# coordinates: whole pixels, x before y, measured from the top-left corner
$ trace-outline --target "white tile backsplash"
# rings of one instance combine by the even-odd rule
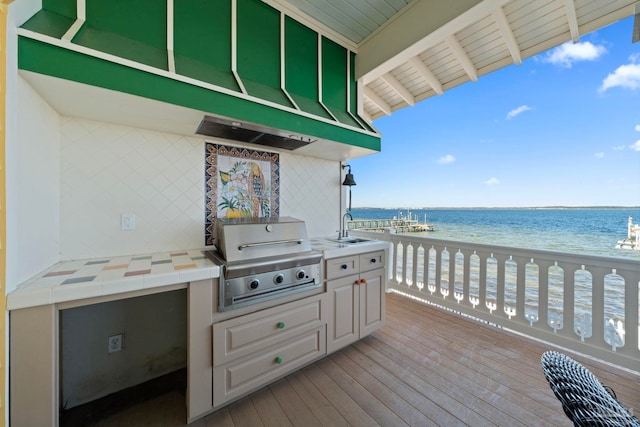
[[[162,251],[202,246],[203,208],[203,142],[199,139],[165,134],[157,132],[73,118],[63,118],[61,148],[61,260]],[[132,231],[121,231],[119,218],[123,212],[136,214],[136,229]]]
[[[339,162],[286,154],[281,154],[280,160],[281,174],[280,214],[284,216],[292,216],[304,220],[307,225],[307,230],[310,237],[333,235],[339,227],[340,199],[341,186],[340,177],[340,166]]]
[[[60,260],[91,258],[121,254],[145,253],[204,247],[204,138],[188,137],[82,119],[65,117],[61,120],[60,165]],[[340,167],[338,162],[299,156],[287,151],[280,151],[280,214],[299,218],[306,221],[310,237],[333,234],[339,225],[340,199]],[[120,216],[123,212],[136,214],[136,229],[132,231],[120,231]]]

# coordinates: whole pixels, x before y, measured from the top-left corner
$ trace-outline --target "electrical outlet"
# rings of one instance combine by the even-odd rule
[[[108,339],[108,354],[121,351],[123,347],[123,344],[124,334],[119,334],[117,335],[109,336]]]
[[[121,230],[128,231],[130,231],[135,230],[136,226],[136,217],[134,213],[122,213],[121,216]]]

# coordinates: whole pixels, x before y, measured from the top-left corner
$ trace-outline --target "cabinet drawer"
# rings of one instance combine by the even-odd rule
[[[219,366],[246,355],[268,347],[308,330],[314,329],[323,324],[322,308],[323,298],[315,298],[310,301],[297,301],[270,309],[218,323],[213,325],[213,366]]]
[[[253,356],[245,358],[224,366],[213,368],[213,384],[214,406],[221,405],[229,400],[254,390],[271,381],[288,373],[321,356],[326,354],[326,328],[323,324],[321,328],[302,334],[275,346],[271,349]]]
[[[360,255],[359,260],[360,270],[361,272],[373,270],[379,268],[383,268],[385,261],[385,251],[378,251]]]
[[[336,278],[343,277],[348,275],[357,274],[360,270],[360,264],[359,266],[360,258],[357,254],[354,256],[344,257],[332,259],[328,259],[326,262],[326,278],[329,280]]]

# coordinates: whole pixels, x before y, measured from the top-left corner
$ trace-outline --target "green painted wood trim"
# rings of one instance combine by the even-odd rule
[[[322,37],[322,88],[323,92],[322,97],[323,103],[328,107],[339,110],[346,111],[347,99],[346,93],[347,89],[346,81],[347,75],[347,50],[329,39]]]
[[[332,116],[324,109],[316,99],[309,99],[292,93],[290,95],[296,103],[299,108],[303,111],[330,120],[334,120]]]
[[[329,119],[333,119],[319,102],[318,77],[318,36],[316,32],[286,16],[285,21],[285,87],[300,109],[315,115]]]
[[[358,115],[358,110],[357,106],[358,102],[358,86],[357,81],[355,77],[356,59],[356,54],[350,51],[350,77],[349,75],[350,83],[350,104],[349,106],[351,114],[360,118],[359,123],[363,126],[365,130],[372,132],[376,132],[376,130],[371,127],[363,118]]]
[[[276,103],[291,108],[295,108],[280,88],[275,88],[269,85],[266,85],[259,81],[255,81],[247,78],[243,78],[242,81],[249,95]]]
[[[119,34],[99,30],[85,25],[73,39],[74,43],[93,49],[147,65],[164,70],[168,70],[168,59],[166,47],[162,50],[136,40],[126,38]]]
[[[83,46],[165,70],[168,70],[167,41],[167,17],[166,2],[160,1],[133,0],[121,1],[86,0],[86,23],[74,38],[73,42]]]
[[[86,25],[97,30],[109,33],[117,34],[126,39],[133,40],[157,49],[166,49],[167,35],[166,25],[167,21],[167,2],[160,0],[151,1],[147,0],[86,0]]]
[[[178,56],[191,59],[206,66],[215,68],[222,72],[231,74],[231,0],[223,0],[200,2],[179,0],[174,2],[174,51],[176,55],[176,71],[180,68]],[[206,82],[210,79],[201,79]]]
[[[75,21],[77,14],[77,0],[42,0],[42,9],[64,16]]]
[[[174,56],[176,73],[197,80],[226,88],[240,93],[241,91],[234,76],[230,70],[222,70],[207,63],[201,62],[193,58],[175,54]]]
[[[281,110],[248,100],[192,85],[93,57],[21,36],[18,41],[18,65],[21,69],[135,95],[194,109],[207,113],[220,115],[288,130],[350,145],[380,151],[380,137],[335,126],[293,113]]]
[[[43,34],[60,39],[73,24],[75,20],[63,15],[47,10],[42,9],[34,15],[26,22],[21,27],[38,33]]]
[[[343,109],[326,106],[331,112],[338,120],[340,122],[347,125],[359,128],[363,128],[343,107]]]
[[[249,94],[255,96],[275,102],[282,105],[292,106],[281,89],[280,56],[280,12],[265,3],[253,0],[237,0],[237,70]]]
[[[286,88],[289,93],[298,95],[313,100],[319,100],[318,85],[318,36],[315,32],[303,25],[287,17],[285,21],[285,66]]]

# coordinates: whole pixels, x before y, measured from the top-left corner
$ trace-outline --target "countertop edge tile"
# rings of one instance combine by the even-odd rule
[[[143,288],[148,289],[170,285],[182,283],[178,271],[168,272],[153,274],[146,274],[142,276],[143,282]]]
[[[38,287],[20,292],[12,292],[7,295],[7,310],[14,310],[44,305],[48,305],[53,302],[52,289],[51,287]]]
[[[66,302],[81,299],[101,296],[101,288],[102,282],[98,281],[92,281],[56,286],[52,287],[52,302],[55,303]]]
[[[204,280],[219,277],[219,266],[212,266],[210,267],[206,267],[190,269],[182,270],[179,271],[180,282],[188,282],[200,280]]]
[[[102,295],[111,295],[120,293],[124,293],[143,289],[143,281],[144,283],[143,275],[138,275],[121,278],[122,279],[111,280],[103,282],[101,286],[102,290]]]

